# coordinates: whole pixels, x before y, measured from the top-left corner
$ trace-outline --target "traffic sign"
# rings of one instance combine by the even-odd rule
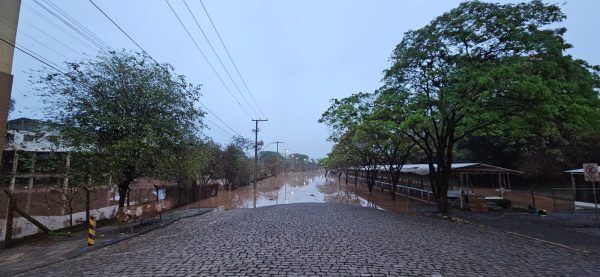
[[[598,171],[598,165],[595,163],[587,163],[583,164],[583,170],[585,181],[598,182],[600,181],[600,175]]]

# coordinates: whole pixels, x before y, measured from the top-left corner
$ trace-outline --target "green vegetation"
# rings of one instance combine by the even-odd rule
[[[244,153],[249,143],[238,137],[223,151],[218,144],[201,137],[203,111],[194,106],[200,95],[200,87],[188,83],[183,76],[176,74],[169,64],[158,64],[145,54],[122,52],[107,52],[96,58],[68,64],[70,70],[64,74],[41,71],[42,77],[33,81],[45,101],[48,115],[62,136],[60,142],[73,149],[71,167],[65,174],[70,175],[69,192],[92,179],[99,181],[93,183],[106,184],[109,177],[117,185],[120,196],[119,207],[124,206],[131,183],[137,178],[144,176],[174,181],[181,185],[196,183],[206,184],[212,178],[224,178],[228,184],[245,185],[249,183],[250,162]]]
[[[534,167],[545,168],[548,164],[559,165],[580,163],[583,159],[596,160],[600,155],[597,139],[599,134],[600,114],[598,68],[564,54],[570,46],[563,38],[566,28],[553,28],[565,18],[559,7],[536,1],[518,4],[497,4],[472,1],[463,3],[456,8],[438,17],[422,28],[407,32],[392,54],[392,65],[385,73],[382,87],[374,93],[360,93],[341,100],[333,100],[331,106],[323,115],[320,121],[332,127],[334,131],[330,138],[335,144],[328,161],[341,168],[348,165],[368,167],[374,164],[395,164],[387,168],[391,174],[408,160],[415,162],[423,161],[429,164],[431,188],[436,198],[439,212],[448,213],[447,193],[451,171],[451,165],[457,157],[472,158],[486,157],[485,161],[497,164],[496,155],[503,160],[502,165],[521,165],[526,163]],[[530,159],[540,160],[532,165]]]

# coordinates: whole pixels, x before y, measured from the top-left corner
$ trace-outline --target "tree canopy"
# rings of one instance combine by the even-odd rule
[[[194,105],[200,96],[200,87],[188,83],[182,75],[177,75],[170,64],[158,64],[145,54],[116,51],[110,51],[92,59],[69,63],[66,74],[42,71],[42,77],[34,80],[40,94],[46,102],[48,116],[56,123],[66,143],[76,151],[93,153],[102,158],[96,159],[95,171],[110,175],[118,185],[121,196],[120,206],[123,206],[126,193],[131,182],[142,175],[157,175],[161,177],[172,177],[178,165],[177,155],[182,149],[195,144],[200,133],[204,112]]]
[[[480,137],[502,146],[529,147],[542,150],[552,142],[598,136],[597,128],[600,118],[600,106],[598,98],[598,68],[565,54],[565,50],[572,46],[564,40],[565,28],[556,27],[565,17],[558,6],[537,1],[515,4],[500,4],[468,1],[441,15],[422,28],[406,32],[391,56],[392,67],[385,69],[382,88],[370,95],[356,94],[341,100],[333,100],[331,106],[320,120],[333,128],[331,140],[338,144],[356,128],[368,129],[367,134],[380,136],[372,141],[375,149],[378,142],[403,137],[413,141],[429,166],[431,188],[435,195],[439,212],[448,213],[447,194],[452,165],[458,148],[469,149],[468,142]],[[359,99],[376,98],[361,104]],[[374,107],[378,102],[384,108],[378,109]]]

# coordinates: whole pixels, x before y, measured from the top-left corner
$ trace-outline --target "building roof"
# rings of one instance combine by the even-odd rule
[[[491,173],[518,174],[522,174],[523,172],[515,170],[492,165],[481,163],[453,163],[451,166],[452,169],[457,172],[472,173]],[[429,164],[406,164],[402,167],[401,172],[408,173],[413,173],[421,175],[429,175]],[[379,165],[378,167],[379,171],[384,169],[384,165]],[[434,167],[438,167],[435,164]]]
[[[576,174],[583,174],[584,172],[583,173],[583,168],[579,168],[581,169],[576,169],[564,171],[565,173]],[[600,166],[598,166],[598,170],[600,170]]]

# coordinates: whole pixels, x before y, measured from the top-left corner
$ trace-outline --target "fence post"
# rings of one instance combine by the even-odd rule
[[[555,195],[555,191],[556,190],[552,189],[552,195],[553,199],[554,211],[557,212],[556,199]]]
[[[593,192],[594,197],[595,211],[597,224],[600,223],[599,213],[598,206],[597,196],[595,182],[592,182]]]
[[[157,207],[156,205],[159,205],[160,198],[159,193],[160,193],[159,191],[159,187],[155,185],[154,188],[155,186],[156,194],[156,201],[155,210]],[[159,220],[162,220],[162,209],[159,213]],[[179,188],[176,189],[179,190]]]
[[[13,226],[14,212],[16,204],[16,199],[10,196],[12,195],[7,194],[8,198],[9,198],[8,211],[6,222],[5,244],[6,249],[7,248],[11,246],[12,246],[12,236]]]
[[[81,187],[85,190],[86,196],[86,222],[88,223],[88,227],[89,227],[90,217],[90,203],[91,199],[90,194],[90,190],[85,186]]]
[[[537,207],[536,206],[534,193],[532,189],[530,189],[531,196],[532,200],[532,204],[534,209],[537,210]]]

